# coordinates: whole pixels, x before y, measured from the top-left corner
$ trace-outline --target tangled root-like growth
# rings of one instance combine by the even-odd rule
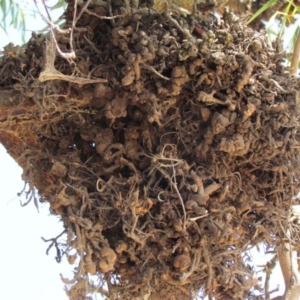
[[[34,34],[25,48],[8,45],[0,62],[0,141],[24,170],[23,178],[29,185],[28,197],[36,202],[34,187],[38,190],[41,202],[49,201],[52,214],[60,215],[64,223],[67,247],[62,247],[57,238],[51,240],[57,251],[57,261],[65,254],[71,264],[79,261],[73,280],[67,282],[70,299],[86,299],[94,290],[114,299],[192,299],[199,291],[216,299],[252,299],[253,289],[259,288],[254,271],[247,263],[246,250],[262,242],[271,249],[285,237],[291,205],[296,204],[299,187],[299,80],[289,76],[282,64],[284,54],[278,41],[270,45],[263,33],[255,33],[229,13],[222,20],[209,13],[204,6],[191,15],[179,8],[172,7],[163,13],[153,9],[151,1],[112,1],[94,1],[87,7],[78,5],[76,27],[73,20],[74,3],[70,0],[65,15],[67,28],[73,28],[73,37],[54,31],[56,40]],[[91,285],[89,275],[97,275],[100,283]],[[54,55],[58,48],[62,55]]]

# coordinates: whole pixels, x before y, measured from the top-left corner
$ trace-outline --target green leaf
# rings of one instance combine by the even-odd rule
[[[15,6],[13,5],[11,5],[10,10],[12,19],[10,25],[14,24],[15,12]]]
[[[277,36],[277,32],[275,31],[271,28],[267,28],[267,33],[271,35]]]
[[[0,22],[0,26],[6,34],[7,36],[7,32],[5,27],[1,25],[1,24]]]
[[[3,25],[4,26],[0,26],[6,28],[6,18],[8,14],[8,12],[9,12],[12,5],[12,0],[8,0],[8,3],[7,0],[1,0],[1,8],[3,15],[2,19]]]
[[[300,13],[299,8],[299,7],[294,5],[294,10],[293,8],[292,16],[293,16],[299,11]]]
[[[265,11],[270,8],[273,4],[277,2],[277,0],[270,0],[266,3],[254,14],[253,15],[247,22],[248,25],[250,23],[255,19]]]
[[[3,19],[2,17],[3,21],[5,19],[6,11],[6,0],[1,0],[1,8],[3,15]]]
[[[63,0],[59,0],[52,8],[51,6],[51,10],[53,10],[64,7],[66,4],[67,3]]]
[[[292,41],[290,47],[290,51],[293,51],[294,48],[296,43],[297,38],[299,34],[300,29],[300,25],[299,27],[298,25],[293,34]]]
[[[20,10],[19,17],[18,19],[19,23],[18,29],[23,30],[21,29],[25,30],[26,26],[25,23],[25,17],[23,11]]]
[[[280,23],[281,25],[280,30],[278,35],[280,36],[278,37],[282,37],[282,36],[286,27],[286,23],[287,23],[289,17],[290,17],[289,13],[291,6],[294,3],[291,1],[289,1],[288,5],[287,5],[283,14],[283,18],[281,22]]]
[[[278,30],[276,22],[276,18],[278,14],[278,12],[277,12],[273,14],[266,25],[266,29],[268,33],[272,33],[273,34],[276,36],[278,35]],[[276,30],[274,29],[275,27],[276,29]]]

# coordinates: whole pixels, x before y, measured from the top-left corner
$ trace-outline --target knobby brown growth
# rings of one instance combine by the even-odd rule
[[[52,30],[50,35],[34,35],[24,48],[8,45],[0,62],[0,141],[24,170],[23,178],[28,185],[27,196],[36,203],[49,201],[51,213],[61,216],[66,234],[53,238],[47,252],[55,245],[58,262],[65,255],[71,264],[77,262],[73,280],[64,279],[70,299],[89,299],[91,292],[99,292],[111,299],[193,299],[198,293],[219,299],[254,299],[254,292],[262,299],[268,299],[268,290],[262,290],[246,250],[263,243],[268,250],[274,250],[276,245],[287,241],[287,228],[291,233],[290,241],[295,248],[299,240],[297,219],[290,223],[290,207],[298,203],[299,179],[299,79],[289,76],[283,65],[284,54],[280,41],[270,44],[263,32],[254,32],[227,10],[221,19],[210,12],[215,5],[201,5],[192,12],[170,5],[159,11],[152,8],[152,1],[90,1],[74,6],[74,0],[68,0],[63,31]],[[91,283],[88,275],[96,275],[100,283]],[[39,193],[39,200],[34,193],[35,187]]]

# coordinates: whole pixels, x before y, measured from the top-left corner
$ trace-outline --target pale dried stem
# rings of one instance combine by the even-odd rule
[[[164,76],[157,71],[151,66],[143,64],[141,64],[141,67],[146,69],[152,72],[159,77],[165,80],[170,81],[170,79]]]
[[[109,16],[99,16],[98,14],[94,13],[87,9],[86,8],[85,12],[90,15],[94,16],[100,19],[106,19],[110,20],[118,18],[119,18],[123,17],[121,15]]]
[[[77,77],[73,75],[65,75],[55,69],[54,65],[55,55],[55,41],[53,38],[49,41],[47,41],[46,46],[46,58],[45,69],[42,73],[41,71],[39,78],[38,78],[40,82],[43,82],[51,80],[61,80],[82,85],[86,84],[97,83],[104,83],[108,81],[104,79],[95,79],[83,78]]]
[[[64,58],[69,61],[76,58],[76,55],[73,49],[73,32],[77,22],[83,13],[87,8],[91,0],[88,0],[84,6],[81,10],[77,18],[76,19],[77,9],[77,0],[74,0],[74,12],[72,24],[72,28],[70,30],[70,52],[62,52],[57,42],[54,32],[55,25],[51,21],[51,17],[49,13],[46,5],[44,1],[43,2],[47,15],[47,17],[39,10],[45,22],[49,25],[51,34],[50,40],[46,44],[45,70],[40,73],[39,80],[41,82],[52,80],[61,80],[82,85],[86,84],[97,83],[103,83],[108,81],[104,79],[79,78],[73,75],[65,75],[55,69],[54,65],[55,59],[55,53],[56,51]],[[35,0],[35,3],[38,9],[39,8]]]
[[[300,275],[297,269],[298,264],[296,254],[294,250],[293,252],[291,241],[280,244],[282,245],[277,246],[277,254],[280,265],[281,270],[284,278],[285,286],[285,292],[283,296],[281,296],[281,300],[295,300],[299,299],[300,291]],[[290,236],[289,229],[286,233],[284,230],[284,235]]]
[[[84,12],[86,11],[89,4],[90,4],[91,0],[88,0],[83,7],[77,17],[76,18],[77,6],[77,0],[75,0],[74,7],[74,8],[73,25],[72,23],[73,27],[74,28],[78,20],[79,20],[83,13]]]
[[[186,222],[187,220],[186,216],[186,212],[183,199],[182,198],[177,186],[176,177],[175,177],[176,175],[175,170],[173,165],[173,172],[174,182],[172,179],[166,171],[161,168],[161,164],[160,167],[155,167],[164,177],[168,179],[170,184],[173,187],[176,192],[181,203],[183,211],[184,216],[183,225],[183,229],[185,232],[186,228]]]
[[[291,64],[291,68],[290,72],[291,74],[296,76],[298,71],[299,58],[300,54],[300,30],[299,30],[296,42],[295,43],[294,49],[293,52]]]

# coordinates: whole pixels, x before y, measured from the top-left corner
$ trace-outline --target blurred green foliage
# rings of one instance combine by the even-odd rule
[[[21,31],[24,31],[26,27],[24,10],[25,10],[26,1],[8,0],[0,0],[0,2],[2,17],[0,26],[6,33],[7,26],[12,26],[17,29]]]
[[[26,26],[26,16],[29,14],[34,14],[34,15],[38,13],[38,11],[34,4],[34,0],[0,0],[0,30],[3,30],[7,34],[6,29],[7,31],[8,26],[12,26],[18,30],[22,33],[23,42],[25,42],[24,38],[25,34]],[[67,3],[63,0],[57,0],[55,4],[50,7],[50,10],[59,9],[63,8]],[[44,3],[47,4],[46,0],[36,0],[42,9]]]
[[[268,21],[266,25],[267,27],[268,33],[275,35],[281,39],[289,26],[295,24],[293,23],[298,23],[298,25],[293,27],[295,28],[292,40],[296,40],[298,33],[300,25],[299,19],[300,15],[300,10],[299,1],[295,0],[285,0],[286,5],[282,11],[275,11],[271,17]],[[251,16],[247,22],[249,24],[259,17],[267,10],[271,10],[273,6],[282,1],[283,0],[269,0],[263,5]],[[276,26],[279,30],[273,30]]]
[[[295,43],[299,43],[300,25],[300,11],[299,0],[286,0],[282,10],[275,11],[266,24],[266,30],[271,40],[274,38],[281,38],[287,42],[286,50],[292,53],[288,58],[289,64],[294,59],[294,60],[298,58],[298,68],[300,67],[299,52],[298,53],[299,45],[297,48]],[[279,3],[280,4],[283,0],[269,0],[256,11],[250,18],[247,23],[249,24],[257,18],[261,17],[264,12],[268,10],[272,10],[272,7]]]

